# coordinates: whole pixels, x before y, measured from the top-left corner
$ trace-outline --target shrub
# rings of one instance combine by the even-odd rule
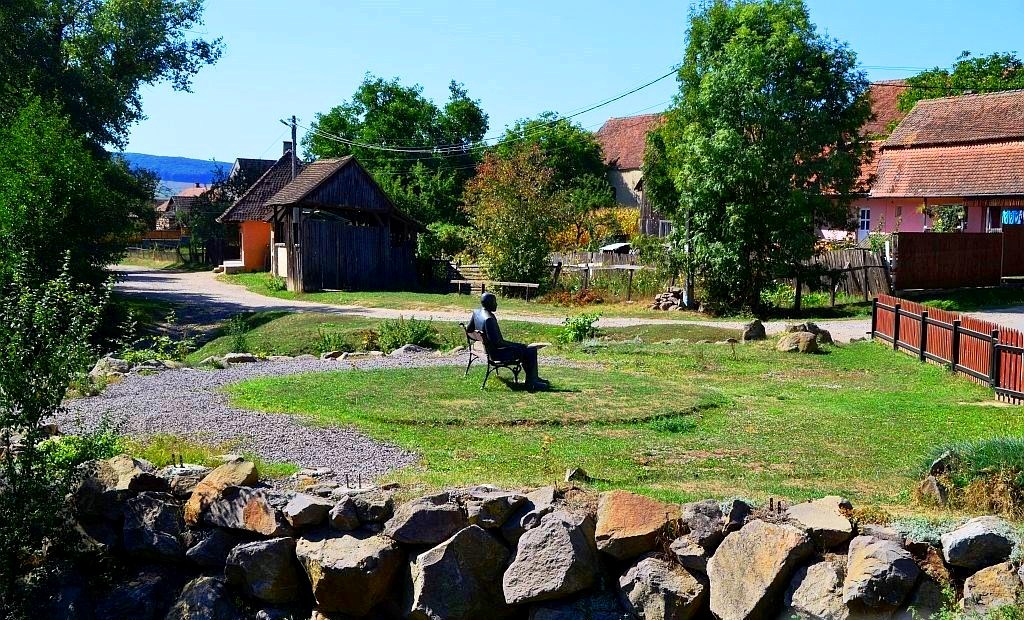
[[[437,333],[430,321],[424,321],[413,318],[407,319],[401,317],[397,319],[384,319],[378,327],[378,339],[379,345],[384,352],[390,352],[406,344],[410,344],[435,349],[438,345]]]
[[[325,331],[322,327],[318,329],[318,337],[315,346],[316,353],[320,354],[338,351],[347,352],[351,352],[355,350],[351,343],[348,342],[341,333],[329,331]]]
[[[267,273],[265,277],[264,285],[269,292],[282,292],[287,290],[286,279]]]
[[[564,320],[563,327],[558,336],[558,341],[562,343],[571,343],[580,342],[595,337],[597,333],[597,329],[594,325],[601,316],[596,314],[588,314],[584,313],[573,317],[568,317]]]
[[[194,338],[185,336],[175,339],[165,334],[142,336],[138,336],[138,314],[130,310],[128,314],[127,324],[123,329],[124,336],[119,343],[121,348],[117,356],[131,363],[136,364],[153,360],[163,360],[167,359],[181,361],[196,347]],[[172,311],[165,316],[164,322],[168,325],[174,325],[177,321],[176,313]]]
[[[417,255],[421,258],[427,259],[442,258],[454,258],[465,254],[474,245],[475,229],[468,226],[463,226],[441,222],[428,224],[426,233],[420,235],[418,239]]]
[[[50,478],[56,480],[65,480],[71,477],[78,466],[91,460],[111,458],[124,451],[125,442],[115,427],[107,420],[103,420],[95,430],[81,434],[50,437],[36,445],[43,464],[43,469]]]
[[[226,325],[226,333],[229,337],[231,344],[231,351],[240,353],[249,352],[248,335],[248,323],[246,314],[238,314],[229,318]]]

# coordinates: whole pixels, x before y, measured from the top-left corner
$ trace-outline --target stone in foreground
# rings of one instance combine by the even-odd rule
[[[596,543],[599,550],[619,560],[629,560],[655,549],[660,537],[664,535],[669,525],[678,523],[680,515],[677,507],[646,497],[623,491],[611,491],[600,494],[597,516]]]
[[[1004,520],[995,516],[984,516],[971,519],[955,530],[941,536],[941,541],[944,558],[949,565],[976,571],[1008,560],[1017,542],[1012,527]]]
[[[384,534],[401,544],[420,545],[435,545],[447,539],[469,524],[468,520],[460,505],[454,499],[448,491],[436,495],[421,498],[402,504],[385,526]]]
[[[235,603],[232,595],[228,590],[223,580],[215,577],[201,576],[190,582],[184,587],[177,600],[168,613],[164,620],[243,620],[244,616]]]
[[[802,620],[846,620],[851,614],[843,601],[842,580],[835,567],[827,560],[798,569],[784,597],[785,608],[780,618],[798,618]]]
[[[414,620],[472,620],[480,618],[503,618],[510,612],[505,603],[501,585],[502,574],[510,554],[503,544],[479,526],[473,525],[462,530],[446,541],[419,555],[411,562],[412,594],[411,609],[407,617]]]
[[[327,532],[301,537],[297,542],[295,552],[309,579],[319,609],[326,612],[339,612],[356,616],[364,616],[383,601],[403,560],[403,554],[392,540],[379,536],[359,537],[351,535],[334,535]]]
[[[847,560],[847,572],[843,587],[843,599],[852,612],[873,613],[892,611],[905,602],[913,589],[921,571],[909,552],[894,541],[859,535],[850,542]]]
[[[984,614],[993,611],[1002,606],[1012,605],[1017,601],[1022,589],[1021,580],[1011,563],[1005,562],[982,569],[965,580],[964,589],[963,608],[966,613]]]
[[[651,556],[642,559],[631,567],[619,580],[620,593],[623,605],[628,611],[643,620],[688,620],[697,616],[707,597],[707,588],[686,570],[667,561]]]
[[[622,608],[618,598],[605,593],[583,595],[569,599],[538,604],[530,608],[529,620],[624,620],[629,617]]]
[[[798,566],[813,553],[813,545],[805,533],[793,526],[773,524],[754,519],[738,531],[727,536],[708,563],[708,574],[710,585],[710,609],[721,620],[757,620],[771,617],[782,597],[783,591]]]
[[[335,504],[329,500],[302,493],[298,493],[288,501],[283,511],[285,519],[293,528],[301,528],[319,525],[327,519],[329,512]]]
[[[548,600],[574,594],[590,587],[596,582],[598,560],[593,541],[593,525],[588,517],[581,517],[561,511],[556,511],[545,516],[537,526],[525,532],[519,541],[515,558],[505,572],[502,581],[505,600],[509,605]]]
[[[776,349],[781,352],[786,352],[815,353],[819,351],[818,343],[815,334],[808,332],[798,332],[794,333],[788,333],[782,336],[777,344]]]
[[[173,496],[167,493],[142,493],[126,501],[123,530],[125,551],[148,559],[179,559],[184,553],[183,537],[185,533],[185,526],[180,505],[175,500]]]
[[[300,570],[295,561],[295,540],[291,538],[276,538],[268,540],[237,545],[228,556],[225,571],[225,576],[229,583],[251,596],[271,604],[285,604],[298,600],[301,595],[301,585],[304,580],[300,577]]]
[[[854,528],[843,512],[853,508],[848,500],[837,496],[828,496],[812,501],[793,505],[787,511],[787,516],[808,533],[814,541],[826,549],[841,545],[851,538]]]
[[[227,462],[209,473],[197,486],[185,506],[185,522],[192,527],[200,522],[206,509],[219,498],[224,489],[229,487],[246,486],[253,486],[258,480],[258,473],[254,464],[248,461]]]

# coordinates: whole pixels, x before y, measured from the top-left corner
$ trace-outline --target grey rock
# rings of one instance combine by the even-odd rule
[[[681,511],[681,522],[684,527],[688,540],[702,547],[709,558],[723,537],[725,521],[719,502],[712,500],[683,504]],[[729,507],[736,511],[737,526],[741,526],[749,511],[749,506],[742,502]]]
[[[345,496],[329,510],[328,518],[330,526],[334,529],[342,531],[350,531],[358,529],[361,524],[359,519],[355,500],[348,496]]]
[[[1000,607],[1012,605],[1016,603],[1022,590],[1021,580],[1011,563],[1005,562],[982,569],[965,580],[963,594],[963,612],[983,615]]]
[[[814,334],[807,332],[797,332],[783,335],[776,345],[776,349],[781,352],[786,352],[815,353],[819,351],[817,339]]]
[[[851,538],[854,528],[843,512],[853,508],[848,500],[837,496],[828,496],[819,499],[790,506],[787,510],[787,517],[808,533],[816,543],[827,549],[841,545]]]
[[[95,616],[104,620],[159,620],[165,616],[184,580],[169,571],[161,569],[146,569],[141,572],[117,583],[108,594],[98,601],[95,610]]]
[[[594,593],[581,595],[570,599],[542,603],[532,606],[529,613],[529,620],[632,620],[633,616],[623,609],[617,597],[607,593]]]
[[[766,331],[764,326],[759,319],[754,319],[754,320],[744,325],[742,329],[741,341],[745,342],[762,340],[766,339]]]
[[[554,511],[555,507],[555,487],[549,486],[537,489],[527,494],[526,499],[516,512],[509,517],[501,527],[502,537],[511,545],[515,546],[524,532],[536,526],[544,516]]]
[[[417,620],[473,620],[479,618],[500,618],[508,616],[510,611],[505,602],[500,581],[510,554],[503,544],[478,525],[471,525],[435,547],[416,556],[411,563],[412,593],[411,610],[407,617]]]
[[[320,358],[322,360],[330,360],[343,359],[347,357],[347,353],[343,351],[330,351],[321,353]]]
[[[383,495],[371,492],[358,494],[352,496],[355,506],[358,518],[363,523],[383,523],[391,519],[394,513],[394,503],[393,498],[389,495]]]
[[[851,541],[847,558],[847,566],[843,589],[843,600],[852,611],[870,613],[893,611],[906,601],[914,587],[921,572],[910,553],[895,542],[866,536],[858,536]]]
[[[798,566],[813,553],[813,544],[805,533],[793,526],[772,524],[759,520],[754,520],[726,537],[708,563],[708,576],[710,584],[710,609],[720,620],[733,620],[769,618]]]
[[[689,570],[703,573],[707,573],[707,563],[711,556],[708,550],[698,542],[697,538],[692,534],[688,533],[675,539],[670,546],[670,550],[673,554],[681,566]]]
[[[171,493],[180,498],[186,498],[191,495],[201,480],[212,471],[209,467],[191,464],[186,464],[179,466],[167,466],[160,469],[156,472],[158,476],[166,480]]]
[[[100,517],[112,520],[120,520],[125,501],[138,492],[164,492],[168,490],[167,481],[157,476],[151,463],[142,459],[136,459],[126,455],[120,455],[104,460],[92,461],[81,466],[82,476],[74,492],[75,503],[79,515],[86,517]]]
[[[941,585],[933,579],[927,576],[922,578],[904,607],[893,616],[893,620],[921,620],[935,617],[947,608],[946,596]]]
[[[948,505],[948,491],[939,479],[933,475],[929,475],[922,480],[918,487],[918,495],[924,503],[935,506],[944,507]]]
[[[233,548],[244,540],[234,532],[218,528],[208,528],[201,530],[192,529],[188,531],[193,540],[185,554],[186,558],[202,568],[223,569],[228,556]]]
[[[229,366],[227,362],[220,356],[208,356],[199,362],[198,366],[208,366],[219,369],[227,369]]]
[[[347,534],[339,535],[325,531],[300,537],[295,548],[295,554],[309,579],[319,611],[328,612],[337,612],[358,616],[364,616],[385,599],[404,559],[404,555],[394,541],[380,536],[356,536]]]
[[[586,483],[591,481],[591,478],[583,468],[579,467],[567,469],[564,479],[565,482],[581,482]]]
[[[390,355],[394,356],[397,355],[415,355],[429,352],[432,350],[413,344],[406,344],[392,351]]]
[[[223,356],[223,361],[230,364],[256,363],[259,359],[252,354],[246,353],[232,352],[234,353],[228,353]]]
[[[508,604],[519,604],[553,599],[573,594],[591,587],[596,582],[598,567],[597,551],[594,541],[594,526],[589,517],[581,517],[561,511],[556,511],[545,516],[537,526],[525,532],[519,540],[515,557],[504,574],[502,581],[505,599]]]
[[[98,360],[89,373],[89,377],[95,379],[102,377],[117,376],[126,374],[131,371],[132,366],[128,361],[108,355]]]
[[[890,540],[902,546],[905,542],[905,537],[893,528],[876,524],[865,524],[859,526],[859,534],[862,535],[886,540]]]
[[[743,527],[752,512],[752,507],[744,501],[739,499],[732,499],[724,511],[725,524],[723,529],[727,533],[736,531]]]
[[[220,495],[208,505],[203,515],[203,523],[226,528],[244,530],[271,537],[289,536],[293,531],[282,510],[287,506],[288,498],[279,492],[272,489],[241,487],[227,487],[221,491]]]
[[[469,523],[488,529],[501,527],[527,500],[524,495],[488,486],[478,486],[462,491],[462,500],[465,506]]]
[[[826,560],[798,569],[784,597],[785,608],[780,618],[798,618],[802,620],[847,620],[850,616],[849,610],[843,601],[842,578],[834,565]]]
[[[1018,540],[1011,526],[1001,518],[993,516],[983,516],[971,519],[955,530],[941,536],[943,556],[946,562],[952,566],[966,568],[974,571],[1006,561],[1010,556]]]
[[[233,548],[228,557],[225,568],[225,576],[231,585],[238,588],[248,595],[272,604],[285,604],[298,600],[302,594],[302,578],[295,557],[296,541],[292,538],[273,538],[273,539],[242,544]]]
[[[627,611],[634,614],[641,620],[688,620],[698,615],[707,598],[707,587],[686,570],[656,557],[650,556],[641,559],[629,569],[619,580],[620,596]]]
[[[236,604],[224,581],[220,578],[203,576],[195,579],[186,585],[164,620],[243,620],[244,616]]]
[[[126,502],[123,527],[124,547],[127,553],[149,559],[176,559],[182,557],[184,553],[183,537],[185,529],[182,506],[169,493],[141,493]]]
[[[435,545],[450,537],[456,532],[468,525],[468,519],[462,508],[448,491],[414,500],[401,505],[385,526],[384,534],[399,543],[417,545]]]
[[[283,511],[285,518],[292,527],[297,528],[316,526],[325,522],[329,512],[335,504],[329,500],[314,496],[301,493],[297,493],[287,503]]]

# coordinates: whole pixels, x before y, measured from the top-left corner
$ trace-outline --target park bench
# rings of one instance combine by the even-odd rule
[[[497,374],[499,369],[504,368],[510,370],[514,376],[514,382],[518,384],[518,378],[522,368],[522,361],[520,357],[505,361],[495,359],[492,346],[488,342],[484,333],[478,330],[471,330],[466,324],[460,324],[466,333],[469,358],[464,376],[468,376],[472,363],[478,359],[486,359],[487,369],[480,390],[484,389],[491,373]],[[483,347],[485,355],[481,356],[475,352],[475,343],[479,343]]]

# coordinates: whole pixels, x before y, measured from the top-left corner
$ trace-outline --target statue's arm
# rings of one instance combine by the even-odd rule
[[[499,347],[505,344],[496,318],[492,316],[486,320],[483,330],[489,343],[493,346]]]

